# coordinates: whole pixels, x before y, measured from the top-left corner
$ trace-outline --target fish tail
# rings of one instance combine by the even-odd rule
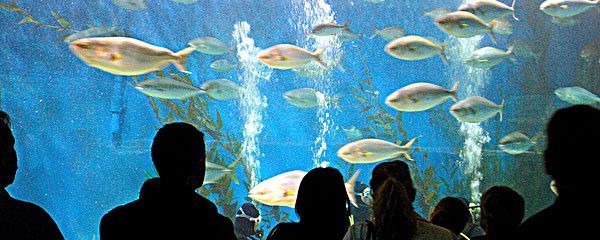
[[[489,24],[490,36],[492,40],[492,41],[495,45],[497,42],[494,30],[494,28],[498,23],[498,21],[496,20],[492,20]]]
[[[448,44],[447,42],[448,41],[444,42],[440,45],[441,47],[440,56],[441,56],[443,61],[447,64],[449,63],[447,58],[446,53],[445,51]]]
[[[458,80],[453,86],[451,90],[450,91],[452,98],[455,102],[458,102],[457,96],[457,92],[458,88],[460,82]]]
[[[369,39],[373,39],[374,38],[378,35],[379,31],[378,31],[377,27],[374,27],[373,33],[372,34],[369,38]]]
[[[404,148],[406,152],[404,153],[403,154],[406,159],[410,161],[415,161],[411,155],[410,152],[411,149],[413,144],[414,144],[417,139],[418,138],[414,138],[411,140],[406,144],[402,147]]]
[[[348,181],[346,184],[346,186],[347,194],[352,205],[353,205],[358,208],[356,197],[356,194],[354,190],[355,184],[358,177],[361,171],[359,168],[354,174]]]
[[[325,48],[318,48],[313,54],[314,57],[316,62],[318,63],[326,69],[329,70],[329,67],[322,61],[321,56],[325,50]]]
[[[512,15],[515,20],[518,21],[519,21],[519,17],[518,19],[515,14],[515,9],[514,9],[516,2],[516,0],[513,0],[511,7],[513,11],[512,10]]]
[[[343,29],[348,30],[349,30],[349,26],[351,22],[351,20],[347,20],[343,25]]]
[[[180,71],[184,73],[190,74],[192,73],[188,71],[186,67],[187,57],[197,48],[193,47],[189,47],[187,48],[176,53],[175,52],[176,59],[173,63],[177,68]]]

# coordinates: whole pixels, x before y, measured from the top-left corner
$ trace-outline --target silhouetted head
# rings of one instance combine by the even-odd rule
[[[492,236],[496,237],[509,236],[515,233],[521,222],[524,216],[525,205],[524,200],[520,194],[508,187],[502,186],[494,186],[484,193],[481,198],[481,226],[485,231],[487,236]]]
[[[589,181],[589,176],[597,175],[598,169],[598,148],[598,139],[600,139],[600,110],[590,106],[584,105],[577,105],[556,111],[550,120],[547,126],[547,146],[544,154],[546,171],[556,182],[558,191],[561,197],[579,192],[584,193],[590,185],[595,184]]]
[[[190,124],[184,123],[172,123],[164,126],[159,130],[154,139],[151,152],[153,162],[162,182],[173,184],[184,184],[195,189],[201,186],[204,180],[205,168],[205,151],[204,134]]]
[[[459,198],[451,197],[447,197],[440,200],[434,209],[430,216],[430,221],[434,224],[445,228],[449,230],[458,235],[462,232],[470,218],[470,213],[467,205]]]
[[[2,189],[14,182],[15,177],[17,169],[17,159],[16,152],[14,148],[15,140],[10,127],[11,123],[10,118],[8,114],[0,110],[0,189]]]
[[[397,240],[412,239],[415,233],[416,229],[415,213],[412,204],[415,198],[416,191],[413,185],[409,170],[407,164],[401,161],[393,161],[391,162],[385,162],[378,165],[373,169],[370,184],[371,188],[374,192],[372,205],[376,231],[378,239],[387,240]]]
[[[342,174],[335,168],[328,167],[326,168],[316,168],[308,172],[301,182],[299,188],[295,206],[295,210],[300,219],[300,223],[309,225],[315,227],[330,229],[331,237],[339,239],[343,238],[350,224],[349,220],[350,212],[349,208],[350,204]]]

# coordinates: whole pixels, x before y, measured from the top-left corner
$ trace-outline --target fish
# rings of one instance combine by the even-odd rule
[[[357,164],[373,163],[388,159],[391,159],[403,156],[410,161],[415,161],[410,154],[411,147],[417,139],[415,137],[403,146],[400,146],[396,144],[382,140],[376,139],[364,139],[351,142],[341,147],[337,152],[338,157],[350,163]]]
[[[205,82],[200,86],[200,90],[202,90],[204,94],[210,98],[218,100],[228,100],[238,98],[240,97],[240,86],[233,82],[229,80],[225,79],[219,79],[215,80],[212,80]]]
[[[440,8],[437,8],[423,13],[423,17],[428,17],[434,20],[441,16],[445,15],[451,12],[452,12],[452,10],[448,8],[444,7]]]
[[[233,51],[229,46],[220,40],[216,38],[212,37],[200,37],[202,38],[198,38],[191,40],[188,44],[191,46],[196,48],[196,51],[206,54],[213,55],[221,55]]]
[[[321,48],[316,51],[312,53],[302,48],[289,44],[280,44],[266,49],[259,53],[257,57],[259,61],[268,66],[272,68],[279,69],[283,69],[283,70],[296,68],[306,64],[312,61],[315,61],[326,69],[329,69],[327,65],[320,58],[325,49]]]
[[[397,26],[389,26],[391,27],[386,27],[380,30],[379,31],[376,27],[373,32],[373,34],[368,39],[372,39],[378,36],[387,41],[390,41],[406,36],[406,32],[404,28]]]
[[[307,172],[299,170],[295,170],[280,174],[259,183],[250,190],[248,196],[252,199],[265,205],[272,206],[285,206],[294,208],[296,202],[298,190],[301,182]],[[358,208],[355,195],[354,186],[361,170],[357,170],[347,183],[344,184],[349,198],[352,205]]]
[[[384,0],[363,0],[366,2],[377,4],[383,3],[386,1]]]
[[[565,27],[569,27],[574,26],[582,22],[574,17],[572,18],[564,18],[552,17],[552,18],[551,22],[556,25],[558,26]]]
[[[323,67],[308,65],[304,65],[302,66],[297,68],[291,69],[294,73],[303,77],[312,78],[320,77],[325,75],[328,71],[322,68]]]
[[[118,6],[125,9],[132,10],[142,10],[146,8],[146,0],[112,0],[113,3]]]
[[[475,15],[481,19],[485,22],[489,22],[495,19],[502,19],[506,16],[511,14],[515,20],[519,20],[515,15],[514,7],[517,0],[513,0],[512,4],[513,5],[509,6],[499,1],[493,0],[472,0],[459,6],[458,11],[464,11],[469,12]]]
[[[540,10],[549,15],[553,17],[562,18],[571,18],[585,12],[589,9],[599,6],[599,0],[547,0],[540,4]]]
[[[325,101],[337,102],[337,99],[333,99],[328,97],[325,97],[324,94],[311,88],[301,88],[299,89],[291,90],[284,93],[284,97],[287,102],[299,108],[311,108],[319,106],[319,97],[323,97]]]
[[[488,69],[502,62],[506,59],[510,59],[512,61],[516,61],[512,58],[513,54],[513,47],[509,46],[507,52],[496,48],[490,47],[484,47],[479,49],[475,51],[469,56],[464,59],[465,63],[470,66],[476,68]]]
[[[116,75],[133,76],[161,70],[172,63],[176,66],[178,70],[185,73],[189,73],[185,66],[186,61],[188,56],[193,52],[195,48],[191,47],[175,53],[168,49],[152,45],[136,39],[124,37],[102,37],[98,38],[85,38],[74,41],[70,44],[70,48],[74,54],[88,65]]]
[[[222,72],[226,73],[237,67],[237,65],[235,64],[230,63],[228,60],[224,59],[220,59],[215,61],[210,64],[210,68],[211,68],[217,72]]]
[[[574,86],[576,87],[566,87],[555,90],[555,94],[559,97],[558,98],[566,102],[574,105],[579,104],[592,105],[600,103],[600,97],[581,87]]]
[[[229,175],[234,176],[234,174],[233,169],[239,164],[240,160],[237,160],[229,166],[224,166],[210,162],[206,161],[206,166],[205,175],[203,183],[204,185],[209,184],[214,184],[218,182],[225,177]],[[234,177],[233,179],[236,183],[238,182],[237,178]]]
[[[200,88],[194,86],[171,78],[165,77],[156,77],[158,78],[149,79],[142,82],[135,86],[134,88],[147,95],[153,97],[164,99],[178,99],[183,100],[197,95],[203,92]]]
[[[517,131],[509,134],[504,137],[499,141],[498,146],[501,150],[509,154],[516,155],[524,153],[530,149],[536,144],[530,138],[522,133]]]
[[[200,0],[171,0],[172,2],[184,4],[192,4],[197,2]]]
[[[69,44],[76,40],[83,39],[83,38],[104,37],[111,37],[118,36],[120,35],[120,31],[115,27],[94,27],[66,36],[63,40],[64,42]]]
[[[457,101],[456,94],[458,87],[458,82],[449,90],[444,88],[430,83],[415,83],[404,87],[394,92],[387,97],[385,101],[385,104],[399,111],[408,112],[414,112],[427,110],[443,103],[448,99],[452,98],[455,102]]]
[[[497,23],[494,26],[494,33],[500,34],[503,35],[511,35],[513,32],[513,26],[511,22],[505,19],[496,19]]]
[[[384,51],[394,57],[404,60],[419,60],[428,58],[439,54],[446,63],[447,59],[445,55],[445,49],[447,45],[446,43],[438,44],[431,40],[430,39],[418,36],[411,35],[399,38],[390,42],[385,46]]]
[[[362,37],[362,33],[357,34],[348,29],[343,29],[337,36],[337,38],[341,43],[350,42],[361,39]]]
[[[579,53],[579,57],[583,59],[584,61],[588,62],[594,59],[598,59],[599,56],[600,58],[600,34],[598,34],[596,38],[586,43]]]
[[[504,100],[498,105],[482,97],[478,96],[471,96],[455,104],[451,107],[450,112],[456,119],[462,122],[471,123],[479,123],[484,121],[494,116],[498,113],[500,114],[500,121],[502,121],[502,113],[504,106]]]
[[[354,126],[352,126],[347,129],[342,127],[342,129],[345,134],[347,138],[353,140],[362,138],[363,136],[362,132],[357,128]]]
[[[493,20],[488,24],[475,15],[469,12],[461,11],[455,11],[457,12],[452,12],[445,15],[441,16],[435,20],[435,24],[439,29],[448,34],[460,38],[468,38],[476,36],[487,33],[489,33],[494,43],[496,42],[494,31],[494,27],[499,21]]]
[[[311,35],[316,36],[334,36],[340,34],[341,32],[345,30],[349,30],[349,25],[352,21],[347,21],[342,25],[335,23],[327,23],[319,24],[313,28],[310,32]]]

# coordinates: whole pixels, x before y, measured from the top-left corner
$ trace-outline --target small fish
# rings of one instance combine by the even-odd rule
[[[473,123],[479,123],[484,121],[494,116],[498,113],[500,114],[500,121],[502,121],[502,113],[504,106],[504,100],[498,105],[482,97],[476,96],[472,96],[459,102],[455,104],[451,107],[450,112],[455,118],[462,122]]]
[[[386,1],[384,0],[363,0],[366,2],[377,4],[383,3]]]
[[[187,56],[194,51],[193,47],[187,48],[179,52],[175,53],[168,49],[152,45],[136,39],[124,37],[103,37],[99,38],[85,38],[74,41],[70,44],[70,48],[75,54],[80,59],[90,66],[94,67],[113,74],[129,76],[144,74],[149,72],[161,70],[172,63],[182,72],[189,73],[185,66]]]
[[[312,29],[310,33],[314,36],[334,36],[339,34],[343,31],[345,30],[349,30],[348,27],[351,21],[347,21],[342,25],[335,23],[327,23],[319,24]]]
[[[451,12],[452,12],[452,10],[448,8],[442,7],[444,8],[439,8],[426,12],[423,13],[423,17],[428,17],[432,19],[432,20],[436,20],[439,17],[447,14]]]
[[[417,138],[411,140],[403,146],[401,146],[385,141],[377,139],[365,139],[352,142],[345,145],[337,151],[337,156],[342,159],[350,163],[356,164],[359,163],[373,163],[388,159],[396,158],[403,155],[408,161],[415,161],[410,154],[410,150]]]
[[[151,79],[144,81],[140,83],[136,86],[134,88],[147,95],[153,97],[164,99],[179,99],[181,100],[189,98],[202,93],[201,89],[194,86],[171,78],[165,77],[159,77],[157,78]]]
[[[389,27],[386,27],[380,30],[379,30],[375,28],[372,35],[368,39],[372,39],[378,36],[387,41],[390,41],[406,36],[406,32],[404,28],[397,26],[393,26]]]
[[[197,38],[189,42],[188,44],[196,48],[196,51],[198,51],[205,54],[214,55],[221,55],[232,51],[227,44],[216,38],[212,37],[200,37],[202,38]]]
[[[213,99],[220,100],[227,100],[232,99],[239,98],[240,94],[240,86],[233,82],[226,79],[219,79],[215,80],[208,81],[203,83],[200,87],[204,94]]]
[[[509,154],[516,155],[524,153],[530,149],[536,144],[529,137],[517,131],[507,135],[500,140],[498,146],[501,150]]]
[[[357,128],[355,126],[351,126],[351,127],[347,129],[342,127],[342,129],[348,139],[352,140],[361,139],[363,136],[362,132]]]
[[[357,34],[348,29],[343,29],[337,36],[337,38],[341,43],[350,42],[361,39],[362,37],[362,33]]]
[[[511,61],[516,61],[512,58],[513,54],[513,46],[509,46],[507,52],[496,48],[490,47],[484,47],[479,49],[474,52],[464,60],[467,65],[477,68],[488,69],[502,62],[506,59],[511,59]]]
[[[210,184],[214,184],[216,183],[225,177],[229,175],[233,175],[234,174],[233,170],[235,167],[239,162],[239,161],[234,162],[231,166],[228,167],[217,164],[210,162],[206,161],[206,167],[204,180],[203,185]],[[234,182],[237,182],[237,179],[234,179]]]
[[[312,53],[302,48],[289,44],[280,44],[262,51],[257,57],[259,61],[268,66],[272,68],[281,69],[291,69],[299,67],[312,61],[314,61],[318,63],[326,69],[329,69],[325,63],[320,58],[325,49],[321,48],[316,51]]]
[[[552,17],[552,18],[551,22],[558,26],[565,27],[569,27],[574,26],[582,22],[574,17],[572,18],[564,18]]]
[[[299,170],[292,171],[283,173],[263,181],[250,190],[248,196],[254,200],[269,206],[285,206],[294,208],[296,202],[298,190],[301,182],[307,172]],[[351,203],[358,208],[354,190],[354,186],[360,172],[360,170],[355,172],[349,181],[345,185],[347,193]]]
[[[192,4],[197,2],[200,0],[171,0],[172,2],[184,4]]]
[[[411,36],[413,35],[399,38],[389,43],[385,46],[384,51],[394,57],[404,60],[419,60],[428,58],[439,54],[446,63],[447,61],[445,54],[445,48],[447,45],[446,43],[438,44],[433,41],[429,39],[418,36]]]
[[[594,59],[598,59],[600,56],[600,33],[599,33],[596,38],[586,43],[582,49],[579,54],[579,57],[588,62]]]
[[[540,10],[549,15],[553,17],[562,18],[571,18],[580,14],[586,11],[591,8],[599,6],[599,0],[545,0],[540,6]]]
[[[497,23],[494,26],[494,33],[505,35],[511,35],[513,32],[513,26],[511,22],[505,19],[496,19]]]
[[[238,65],[230,63],[229,61],[224,59],[220,59],[215,61],[210,64],[210,68],[211,68],[217,72],[222,72],[226,73],[230,71]]]
[[[494,33],[494,27],[498,22],[494,20],[488,24],[475,15],[469,12],[461,11],[456,11],[439,17],[435,21],[436,26],[441,30],[446,33],[454,36],[460,38],[468,38],[486,33],[490,33],[493,42],[495,43],[496,41]]]
[[[502,19],[506,16],[512,14],[515,20],[519,20],[515,15],[514,7],[517,0],[513,0],[512,4],[513,5],[509,6],[499,1],[493,0],[472,0],[459,6],[458,10],[473,13],[485,22],[489,22],[495,19]]]
[[[410,112],[424,111],[432,108],[445,102],[446,100],[451,98],[455,101],[457,101],[456,94],[458,87],[458,82],[454,84],[451,91],[436,85],[428,83],[417,83],[411,84],[400,89],[389,95],[385,100],[385,104],[399,111]]]
[[[293,72],[303,77],[312,78],[320,77],[325,75],[328,71],[327,70],[322,68],[322,67],[311,65],[303,65],[303,66],[296,68],[292,69]]]
[[[72,43],[73,41],[85,38],[102,37],[112,37],[120,35],[119,29],[118,31],[116,27],[93,27],[67,36],[62,40],[66,43]]]
[[[132,10],[142,10],[146,8],[146,0],[112,0],[113,3],[118,6],[125,9]]]
[[[540,56],[536,53],[535,53],[531,46],[524,42],[524,41],[520,40],[516,40],[512,41],[510,45],[511,46],[513,47],[513,54],[515,58],[523,59],[528,58],[537,58]]]
[[[577,104],[581,104],[592,105],[600,103],[600,97],[583,88],[579,87],[567,87],[563,88],[555,89],[555,94],[562,100],[568,103],[576,105]]]
[[[333,99],[326,97],[321,93],[311,88],[301,88],[299,89],[291,90],[284,93],[284,97],[287,102],[299,108],[311,108],[319,106],[319,97],[323,97],[325,101],[337,102],[337,99]]]

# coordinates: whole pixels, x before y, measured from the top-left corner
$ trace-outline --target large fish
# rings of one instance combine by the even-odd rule
[[[343,31],[345,30],[349,30],[348,25],[349,27],[350,21],[347,21],[342,25],[335,23],[327,23],[319,24],[312,29],[310,33],[315,36],[334,36],[339,34]]]
[[[349,143],[340,148],[337,152],[337,156],[350,163],[372,163],[388,159],[396,158],[402,156],[404,156],[407,160],[414,161],[414,160],[410,154],[410,150],[417,138],[411,140],[403,146],[398,145],[393,143],[377,139],[365,139],[352,142]]]
[[[509,6],[499,1],[493,0],[473,0],[459,6],[458,11],[466,11],[474,14],[486,22],[489,22],[495,19],[501,19],[508,15],[512,14],[515,20],[519,20],[515,15],[514,7],[517,0],[513,0],[512,4],[513,5]]]
[[[289,44],[280,44],[264,50],[260,53],[259,53],[257,57],[259,61],[272,68],[281,69],[291,69],[299,67],[312,61],[314,61],[318,63],[325,68],[328,69],[327,65],[321,60],[321,54],[325,51],[322,48],[312,53],[302,48]]]
[[[233,177],[234,182],[237,183],[238,181],[233,170],[241,161],[239,160],[233,163],[229,166],[224,166],[210,162],[206,162],[206,166],[205,175],[204,179],[203,184],[214,184],[218,182],[225,177],[229,175]]]
[[[210,68],[211,68],[217,72],[222,72],[226,73],[230,71],[238,65],[230,63],[228,60],[224,59],[218,59],[220,60],[216,60],[210,64]]]
[[[592,105],[600,103],[600,97],[583,88],[579,87],[566,87],[555,90],[555,94],[562,100],[568,103],[575,104],[581,104]]]
[[[446,100],[451,98],[457,101],[456,97],[456,93],[458,86],[458,82],[449,90],[430,83],[417,83],[411,84],[400,89],[391,94],[385,99],[385,104],[399,111],[410,112],[414,112],[427,110],[445,102]]]
[[[171,78],[163,77],[159,77],[157,78],[151,79],[141,82],[134,88],[149,96],[164,99],[186,99],[194,96],[204,92],[199,88],[188,84]]]
[[[380,37],[387,41],[392,41],[392,40],[406,36],[406,32],[404,28],[397,26],[392,26],[390,27],[386,27],[380,30],[379,30],[375,28],[373,32],[372,36],[369,37],[369,39],[373,39],[377,36],[381,36]]]
[[[570,18],[578,15],[586,11],[591,8],[599,6],[599,0],[548,0],[543,2],[540,6],[540,10],[549,15],[554,17],[561,18]]]
[[[205,82],[200,86],[200,90],[202,90],[204,94],[213,99],[220,100],[227,100],[232,99],[239,98],[240,94],[240,87],[235,83],[229,80],[225,79],[218,79],[216,80],[212,80]]]
[[[194,39],[188,43],[191,46],[195,47],[197,52],[198,51],[205,54],[214,55],[220,55],[233,51],[229,46],[220,40],[216,38],[212,37],[200,37],[202,38],[198,38]]]
[[[493,42],[496,42],[494,31],[494,27],[497,23],[497,21],[493,21],[488,24],[481,19],[475,15],[469,12],[461,11],[457,11],[438,17],[435,21],[436,25],[441,30],[446,33],[454,36],[460,38],[468,38],[476,36],[487,33],[490,33]]]
[[[455,104],[451,107],[450,112],[455,118],[462,122],[473,123],[479,123],[484,121],[494,116],[499,113],[500,115],[500,120],[502,120],[502,113],[504,106],[504,99],[499,105],[492,102],[482,97],[476,96],[472,96],[459,102]]]
[[[528,151],[530,148],[536,144],[529,137],[525,135],[520,132],[514,132],[504,137],[499,141],[498,146],[501,150],[509,154],[515,155],[524,153]]]
[[[446,43],[438,44],[433,41],[429,39],[418,36],[412,36],[408,36],[402,37],[392,41],[385,46],[384,51],[394,57],[404,60],[419,60],[428,58],[433,56],[440,55],[445,62],[447,62],[445,51]]]
[[[299,108],[311,108],[319,106],[319,95],[324,98],[324,101],[336,102],[338,99],[332,99],[323,95],[323,94],[314,89],[310,88],[301,88],[299,89],[291,90],[284,93],[284,97],[287,102]]]
[[[299,187],[302,180],[307,173],[306,171],[296,170],[277,175],[273,177],[263,181],[251,189],[248,196],[254,200],[266,205],[273,206],[285,206],[294,208],[296,201]],[[352,204],[357,207],[356,199],[354,190],[354,186],[360,172],[360,170],[358,170],[345,185],[348,196]]]
[[[506,59],[511,59],[511,61],[514,61],[513,57],[513,46],[509,46],[507,52],[496,48],[490,47],[484,47],[479,49],[475,51],[469,56],[465,59],[465,63],[471,67],[487,69],[497,65],[502,62]]]
[[[172,63],[182,72],[189,73],[185,66],[187,56],[194,51],[193,47],[187,48],[179,52],[175,53],[168,49],[152,45],[132,38],[122,37],[102,37],[98,38],[85,38],[74,41],[70,44],[70,48],[75,54],[80,59],[90,66],[94,67],[113,74],[129,76],[144,74],[149,72],[161,70]]]

